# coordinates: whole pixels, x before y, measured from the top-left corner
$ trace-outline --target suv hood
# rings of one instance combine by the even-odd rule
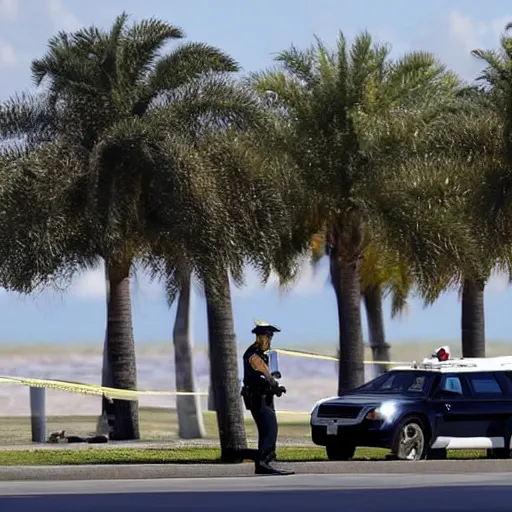
[[[357,394],[349,394],[338,397],[330,398],[322,402],[322,404],[335,405],[358,405],[362,406],[371,405],[378,405],[384,402],[409,402],[423,400],[425,397],[421,395],[417,397],[406,396],[401,394],[376,393],[372,394],[364,393]]]

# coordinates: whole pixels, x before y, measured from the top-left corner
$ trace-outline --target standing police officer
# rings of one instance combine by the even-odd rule
[[[278,430],[277,420],[274,405],[274,395],[280,397],[287,390],[278,384],[268,365],[268,356],[264,353],[270,349],[272,338],[275,332],[281,332],[278,328],[263,322],[258,322],[252,332],[256,336],[256,340],[246,351],[243,356],[244,376],[242,394],[246,408],[250,411],[257,427],[258,433],[258,448],[255,460],[255,474],[278,475],[289,475],[295,473],[291,471],[285,471],[274,468],[270,464],[276,457],[276,445]]]

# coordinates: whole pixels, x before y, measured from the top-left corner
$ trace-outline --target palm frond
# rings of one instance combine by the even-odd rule
[[[121,82],[125,87],[134,86],[145,80],[156,64],[159,53],[169,41],[183,38],[184,34],[183,30],[166,22],[153,18],[141,20],[125,30],[121,39],[121,44],[118,54],[119,61],[118,72],[122,73],[120,77]]]
[[[164,91],[170,91],[178,89],[184,86],[206,74],[221,73],[229,73],[239,71],[239,67],[234,59],[217,48],[207,44],[206,43],[185,43],[171,53],[160,59],[156,64],[148,80],[148,86],[154,95],[158,94]]]

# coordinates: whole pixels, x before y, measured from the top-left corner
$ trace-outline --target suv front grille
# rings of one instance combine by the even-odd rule
[[[329,418],[355,419],[358,415],[362,408],[361,406],[340,405],[336,404],[320,404],[318,411],[318,417]]]

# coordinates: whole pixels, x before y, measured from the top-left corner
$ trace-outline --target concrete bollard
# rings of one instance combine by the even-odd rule
[[[47,440],[46,413],[45,408],[45,395],[46,389],[42,387],[30,387],[30,400],[31,422],[32,442],[41,443],[45,443]]]

